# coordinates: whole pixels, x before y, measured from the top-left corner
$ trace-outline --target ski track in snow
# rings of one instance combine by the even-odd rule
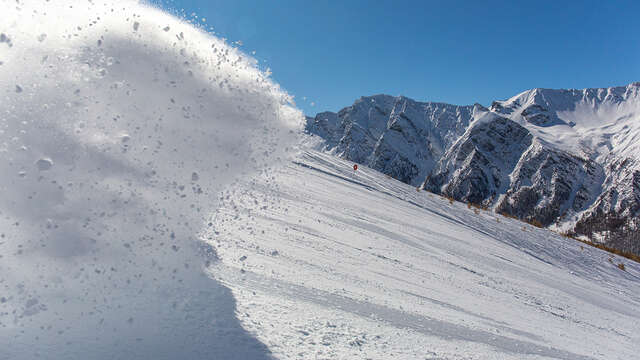
[[[222,262],[211,270],[212,275],[233,290],[238,302],[238,314],[244,326],[281,358],[341,358],[464,359],[628,359],[636,356],[640,340],[638,322],[640,315],[640,268],[637,264],[539,228],[489,212],[471,209],[460,203],[451,204],[445,199],[413,188],[362,166],[354,173],[351,163],[320,152],[308,151],[287,167],[249,182],[226,194],[222,208],[212,215],[212,229],[203,235],[217,250]],[[615,267],[619,262],[626,264],[626,272]]]

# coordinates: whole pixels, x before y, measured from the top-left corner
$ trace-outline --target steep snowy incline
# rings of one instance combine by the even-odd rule
[[[221,256],[221,262],[210,273],[233,290],[242,324],[267,346],[279,358],[359,359],[363,358],[440,359],[629,359],[637,356],[640,339],[640,265],[539,228],[489,212],[467,207],[402,183],[364,166],[353,172],[351,162],[310,150],[286,168],[249,180],[224,195],[223,207],[211,215],[210,228],[202,234]],[[625,271],[616,266],[620,263],[625,264]]]

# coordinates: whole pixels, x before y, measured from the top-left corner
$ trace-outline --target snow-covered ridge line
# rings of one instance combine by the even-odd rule
[[[640,81],[625,86],[576,90],[534,89],[525,91],[504,101],[495,101],[488,109],[480,105],[460,106],[439,103],[419,102],[400,96],[377,95],[362,98],[337,113],[325,112],[307,120],[306,131],[324,139],[323,148],[346,159],[364,164],[404,182],[465,201],[484,205],[528,221],[536,221],[560,231],[587,237],[625,251],[640,253],[640,240],[634,230],[640,227],[637,217],[640,213]]]

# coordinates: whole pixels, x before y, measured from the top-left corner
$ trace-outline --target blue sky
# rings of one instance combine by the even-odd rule
[[[530,88],[578,88],[623,85],[640,79],[640,1],[561,1],[457,1],[359,0],[327,1],[315,0],[154,0],[156,4],[191,18],[191,14],[206,18],[206,24],[219,36],[244,43],[241,48],[248,53],[254,51],[262,66],[272,69],[274,79],[296,99],[296,103],[308,116],[326,110],[337,111],[361,96],[382,93],[407,96],[419,100],[438,101],[456,104],[490,104],[492,100],[504,99]]]

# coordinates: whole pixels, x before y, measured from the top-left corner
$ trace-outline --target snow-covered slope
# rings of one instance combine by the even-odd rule
[[[271,349],[277,358],[364,359],[629,359],[637,356],[640,340],[640,265],[558,235],[488,211],[474,209],[402,183],[366,167],[353,171],[351,162],[310,150],[289,166],[238,185],[237,190],[227,191],[223,205],[211,218],[212,227],[204,235],[222,258],[210,273],[233,290],[242,324]],[[625,272],[615,266],[624,262]]]
[[[536,89],[524,92],[505,101],[494,102],[489,110],[477,105],[470,107],[415,102],[402,97],[396,98],[379,95],[390,103],[411,104],[412,112],[401,112],[403,121],[396,121],[389,115],[385,129],[382,114],[379,120],[370,123],[372,111],[361,111],[362,106],[379,101],[363,98],[337,114],[323,113],[313,118],[307,118],[307,131],[325,139],[325,148],[346,159],[366,164],[409,184],[423,183],[424,188],[462,200],[484,205],[520,218],[601,241],[619,249],[640,253],[640,239],[637,234],[640,211],[640,82],[626,86],[602,89],[568,90]],[[391,136],[386,134],[443,134],[445,141],[435,142],[419,136]],[[368,126],[377,129],[372,136],[352,136],[351,124],[358,124],[359,133],[367,133]],[[416,131],[416,123],[430,129]],[[439,121],[433,121],[435,114],[441,114]]]

